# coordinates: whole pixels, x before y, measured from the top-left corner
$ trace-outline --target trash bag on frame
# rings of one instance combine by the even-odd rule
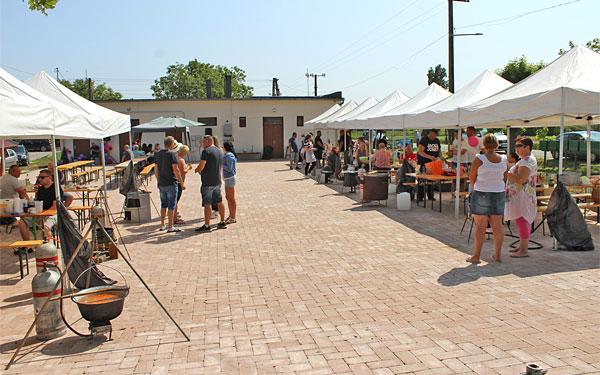
[[[96,266],[94,261],[90,259],[92,255],[92,246],[86,239],[83,244],[77,256],[68,270],[69,278],[73,284],[79,275],[91,266],[89,287],[113,285],[116,282],[104,275]],[[64,205],[61,201],[57,201],[58,230],[63,258],[63,264],[66,264],[72,256],[78,245],[81,241],[82,235],[76,227],[69,213]],[[86,288],[87,276],[82,276],[75,285],[78,289],[82,289]]]
[[[548,225],[552,235],[559,242],[558,246],[559,250],[584,251],[594,250],[594,245],[590,231],[581,211],[575,202],[568,190],[563,183],[559,181],[551,196],[546,213]]]

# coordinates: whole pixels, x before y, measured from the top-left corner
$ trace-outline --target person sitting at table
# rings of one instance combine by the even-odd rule
[[[56,208],[56,195],[54,181],[53,182],[51,171],[46,169],[40,171],[37,179],[38,183],[38,187],[36,192],[35,201],[42,201],[42,209],[45,211],[50,209],[55,210]],[[30,240],[30,229],[33,228],[33,220],[37,220],[36,223],[40,223],[41,220],[33,217],[24,217],[22,220],[27,227],[19,228],[23,240],[26,241]],[[45,238],[48,239],[52,236],[51,232],[57,221],[57,215],[56,214],[47,217],[44,221],[44,228]],[[73,196],[69,194],[63,193],[62,188],[60,188],[60,193],[65,207],[69,207],[73,201]]]
[[[326,162],[325,162],[328,167],[330,167],[333,172],[333,176],[338,177],[341,171],[341,161],[337,151],[337,147],[333,147],[327,157]],[[328,178],[327,176],[327,181],[325,182],[328,182]]]
[[[144,152],[140,150],[138,145],[134,145],[133,148],[133,157],[136,158],[145,157],[145,153]]]
[[[374,165],[376,170],[390,170],[391,164],[391,156],[390,152],[386,150],[386,145],[382,141],[379,145],[378,149],[374,155],[373,160]]]
[[[409,176],[406,174],[411,173],[415,173],[415,169],[411,162],[410,162],[408,158],[403,160],[401,168],[397,172],[397,181],[398,181],[396,189],[396,193],[407,192],[410,194],[411,200],[415,199],[414,198],[415,189],[414,186],[408,185],[404,185],[408,183],[413,183],[416,181],[415,177]]]
[[[412,145],[408,144],[405,147],[405,153],[400,153],[399,161],[402,163],[405,158],[410,162],[413,161],[416,165],[417,159],[417,154],[413,152]]]
[[[61,185],[64,185],[66,182],[66,176],[64,172],[60,170],[58,170],[59,181]],[[46,169],[48,169],[53,177],[54,178],[55,171],[54,164],[55,163],[51,162],[47,165]],[[39,182],[35,182],[37,183],[33,186],[37,188]]]
[[[121,157],[121,162],[123,162],[131,160],[131,156],[130,147],[129,145],[124,145],[124,150]]]
[[[360,159],[362,158],[366,158],[368,154],[368,146],[364,139],[362,137],[358,137],[360,138],[357,138],[357,147],[355,153],[354,159],[354,164],[358,169],[364,162],[365,161]]]
[[[9,168],[8,173],[0,177],[0,199],[12,199],[19,198],[29,200],[29,198],[23,186],[19,180],[18,180],[21,174],[20,166],[14,165]],[[0,225],[10,225],[14,223],[16,219],[8,217],[6,218],[0,218]],[[26,226],[19,219],[19,230],[22,226],[26,231]],[[14,252],[18,255],[18,250]]]

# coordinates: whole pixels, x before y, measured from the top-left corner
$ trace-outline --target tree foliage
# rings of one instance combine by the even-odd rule
[[[542,61],[535,63],[529,63],[523,54],[520,58],[516,58],[508,62],[506,66],[500,69],[495,72],[512,83],[516,83],[522,80],[547,65]]]
[[[586,45],[589,48],[597,52],[600,52],[600,38],[597,37],[587,42]],[[562,55],[569,51],[567,50],[560,49],[558,53],[560,55]],[[569,50],[575,47],[575,44],[571,41],[569,41]]]
[[[93,95],[93,100],[117,100],[123,97],[121,93],[115,91],[104,83],[96,84],[95,83],[92,91]],[[60,80],[60,83],[72,91],[81,96],[87,99],[89,98],[88,91],[88,84],[86,79],[77,79],[72,82],[67,80]]]
[[[39,11],[45,15],[47,15],[46,10],[50,9],[54,9],[58,1],[59,0],[28,0],[29,9],[33,11]],[[23,2],[26,0],[22,0]]]
[[[447,78],[447,70],[440,65],[442,64],[438,64],[435,68],[430,67],[427,74],[428,80],[428,85],[433,84],[431,83],[436,83],[444,89],[448,89],[449,84]]]
[[[240,68],[235,66],[231,68],[219,65],[215,65],[199,62],[196,58],[187,64],[176,63],[167,67],[167,75],[155,80],[155,84],[150,87],[153,91],[153,96],[158,99],[182,99],[191,98],[198,99],[207,98],[206,89],[206,80],[210,79],[212,82],[212,98],[225,98],[224,82],[226,75],[232,75],[232,97],[237,98],[248,97],[253,95],[253,88],[244,84],[246,77],[245,71]]]

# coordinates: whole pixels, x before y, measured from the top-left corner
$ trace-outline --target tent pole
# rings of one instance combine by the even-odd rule
[[[369,163],[369,171],[372,171],[372,136],[371,129],[369,129],[369,145],[368,149]]]
[[[564,113],[561,113],[560,133],[559,152],[559,164],[558,175],[562,174],[563,164],[564,141]]]
[[[404,126],[403,128],[403,159],[406,159],[406,144],[407,146],[406,137],[406,130]]]
[[[60,192],[60,182],[58,172],[58,167],[56,153],[56,148],[55,144],[56,140],[54,135],[52,135],[52,137],[51,152],[53,157],[54,171],[54,183],[56,200],[57,202],[61,199]]]
[[[2,153],[0,156],[0,176],[4,175],[5,170],[4,165],[5,167],[5,163],[4,163],[6,155],[5,146],[5,141],[3,137],[2,142]]]
[[[105,149],[104,138],[102,138],[101,143],[101,155],[102,169],[103,173],[102,174],[103,180],[103,184],[102,188],[105,201],[107,201],[107,197],[106,176],[106,172],[105,153]]]
[[[459,217],[460,195],[460,184],[461,180],[460,176],[461,168],[461,148],[462,138],[460,125],[459,124],[457,131],[458,131],[457,144],[457,156],[456,160],[457,160],[455,184],[455,208],[454,217],[457,218]],[[458,112],[459,122],[460,123],[460,108],[458,108]]]
[[[587,137],[586,144],[587,142],[586,153],[587,168],[586,173],[588,178],[592,177],[591,176],[591,116],[588,116],[587,121]]]

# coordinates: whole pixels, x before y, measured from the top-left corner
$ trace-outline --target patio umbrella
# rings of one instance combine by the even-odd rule
[[[147,123],[141,124],[133,128],[134,131],[162,131],[171,129],[191,127],[202,126],[206,126],[206,124],[194,121],[179,117],[159,117]]]

